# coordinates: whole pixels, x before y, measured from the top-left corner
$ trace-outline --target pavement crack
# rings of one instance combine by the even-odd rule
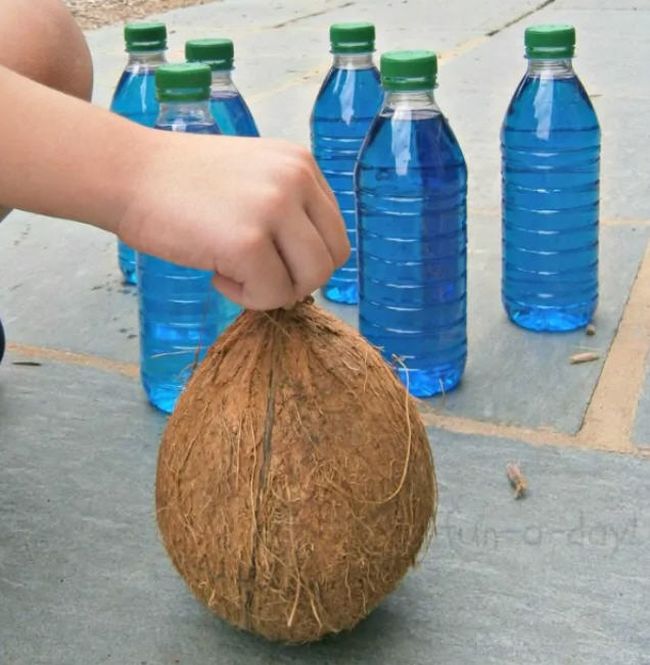
[[[484,34],[488,37],[492,37],[515,24],[541,10],[554,3],[556,0],[545,0],[535,7],[511,19],[499,27],[491,30]]]
[[[273,29],[278,29],[301,21],[307,19],[323,15],[332,11],[346,8],[354,5],[355,3],[350,0],[339,5],[303,15],[275,24],[270,27]]]

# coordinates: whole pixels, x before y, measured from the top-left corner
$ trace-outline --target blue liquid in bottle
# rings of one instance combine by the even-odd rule
[[[141,125],[151,127],[155,125],[158,114],[159,106],[156,98],[155,81],[155,70],[161,65],[165,63],[165,50],[158,51],[130,52],[128,64],[119,81],[110,107],[112,111]],[[118,239],[118,262],[126,284],[137,284],[135,257],[136,251]]]
[[[232,40],[225,38],[218,39],[200,39],[188,41],[185,46],[185,54],[188,62],[201,62],[210,66],[212,70],[212,82],[210,98],[210,104],[212,113],[222,134],[231,136],[254,137],[260,136],[251,112],[232,79],[232,72],[234,65],[234,45]]]
[[[211,110],[222,134],[226,135],[246,137],[259,137],[259,132],[251,112],[243,98],[230,79],[230,72],[213,72],[213,83],[211,95]]]
[[[345,304],[358,303],[357,232],[356,207],[354,189],[354,167],[361,147],[370,126],[380,107],[383,95],[377,70],[373,63],[372,52],[352,54],[334,54],[334,63],[325,80],[318,95],[311,118],[312,151],[316,160],[335,195],[345,223],[352,250],[350,257],[346,264],[337,270],[322,290],[323,296],[332,301]]]
[[[183,267],[147,254],[137,253],[139,297],[141,355],[141,379],[149,401],[162,412],[171,413],[179,396],[197,363],[203,358],[208,348],[241,311],[239,307],[217,292],[212,285],[213,272]],[[162,102],[156,129],[212,135],[220,133],[210,112],[208,99],[198,102]]]
[[[598,233],[600,130],[591,102],[572,68],[571,58],[561,59],[530,59],[528,69],[511,102],[504,121],[501,135],[503,199],[503,264],[502,297],[508,317],[519,326],[536,331],[568,331],[588,325],[595,311],[598,297]]]
[[[384,58],[390,60],[391,54],[382,56],[382,75],[387,92],[383,107],[373,124],[360,154],[356,172],[359,230],[360,301],[359,310],[361,332],[395,367],[401,380],[416,397],[426,397],[451,390],[459,383],[465,367],[467,352],[466,321],[466,203],[467,171],[460,147],[451,129],[434,101],[432,73],[428,89],[402,90],[398,86],[409,84],[404,80],[392,90],[390,77],[384,75]],[[407,68],[399,78],[405,80],[409,73],[407,56],[405,64],[398,58],[398,66]],[[413,58],[433,57],[416,51]]]

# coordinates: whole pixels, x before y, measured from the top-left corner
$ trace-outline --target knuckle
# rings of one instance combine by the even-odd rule
[[[313,178],[315,169],[315,162],[310,151],[306,148],[300,145],[292,145],[290,150],[286,155],[286,159],[284,163],[285,176],[301,181],[311,180]]]
[[[297,159],[298,159],[306,165],[311,167],[313,160],[310,150],[305,147],[301,145],[295,145],[295,154]]]
[[[260,254],[266,241],[266,236],[262,229],[257,228],[253,228],[239,234],[236,241],[236,253],[249,259]]]
[[[261,215],[265,217],[269,215],[275,216],[286,213],[288,202],[288,196],[286,190],[286,186],[277,185],[266,189],[261,195],[259,205]]]
[[[312,172],[308,165],[300,160],[297,160],[288,165],[286,177],[293,186],[302,187],[306,186],[312,181]]]

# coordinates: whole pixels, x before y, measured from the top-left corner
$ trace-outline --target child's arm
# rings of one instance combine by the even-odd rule
[[[47,86],[87,100],[91,98],[93,83],[93,69],[91,56],[83,34],[62,0],[0,0],[0,65]],[[3,207],[0,198],[0,221],[11,211]]]
[[[90,99],[93,81],[92,60],[83,34],[62,0],[0,0],[0,65],[50,87],[84,99]]]
[[[348,258],[349,248],[343,222],[332,194],[307,150],[283,141],[185,135],[150,130],[27,79],[0,66],[0,98],[4,100],[0,130],[1,162],[0,175],[0,200],[4,205],[54,216],[88,222],[115,233],[132,247],[187,266],[217,271],[216,285],[224,294],[248,308],[268,309],[294,302],[321,285]]]

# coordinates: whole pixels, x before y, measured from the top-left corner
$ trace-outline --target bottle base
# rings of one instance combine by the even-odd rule
[[[505,302],[505,310],[510,320],[518,326],[527,330],[538,332],[568,332],[583,328],[591,322],[595,309],[595,304],[582,305],[564,308],[543,308],[527,306],[520,304],[511,305]]]
[[[131,285],[137,285],[137,271],[136,260],[137,252],[118,239],[117,248],[118,264],[123,277],[124,284]]]
[[[182,391],[181,387],[171,384],[153,384],[143,377],[142,382],[143,387],[148,400],[153,407],[166,414],[171,414]]]
[[[432,397],[440,394],[444,394],[453,390],[459,385],[464,371],[464,367],[458,368],[447,367],[434,368],[429,370],[415,369],[410,369],[399,367],[395,370],[400,380],[407,388],[410,394],[415,397],[422,398]]]
[[[120,266],[121,271],[123,279],[123,284],[133,286],[137,285],[137,272],[135,266],[132,268],[127,268]]]
[[[354,305],[358,304],[358,286],[356,282],[353,283],[329,284],[322,288],[321,292],[324,298],[328,300],[339,304]]]

